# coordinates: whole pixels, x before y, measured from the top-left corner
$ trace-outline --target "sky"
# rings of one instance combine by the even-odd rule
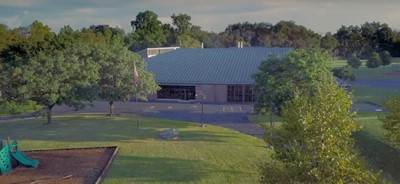
[[[329,31],[335,33],[341,26],[360,25],[366,22],[375,21],[388,24],[393,29],[400,30],[400,0],[395,0],[0,0],[0,23],[5,24],[10,28],[30,25],[33,21],[38,20],[51,27],[53,31],[57,32],[66,24],[77,30],[91,25],[106,24],[115,27],[123,28],[127,32],[132,32],[130,21],[135,20],[137,13],[150,10],[156,13],[160,21],[164,23],[171,23],[171,14],[186,13],[192,17],[191,24],[199,26],[205,31],[221,32],[230,24],[247,21],[251,23],[258,22],[268,22],[274,24],[282,20],[291,20],[318,33],[323,34]]]

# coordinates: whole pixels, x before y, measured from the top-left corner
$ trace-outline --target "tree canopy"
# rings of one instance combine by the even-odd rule
[[[138,55],[128,50],[124,43],[125,34],[121,29],[109,27],[108,25],[93,25],[78,31],[73,30],[70,26],[64,26],[57,35],[46,25],[36,20],[31,26],[17,28],[15,32],[4,28],[4,34],[12,35],[14,42],[5,43],[0,51],[0,104],[15,109],[21,104],[28,104],[32,102],[44,106],[47,110],[48,123],[51,123],[52,108],[56,105],[64,104],[78,108],[82,108],[90,101],[102,98],[109,101],[124,100],[135,93],[140,99],[146,99],[148,94],[155,92],[158,88],[153,75],[147,72],[144,64]],[[133,66],[135,62],[141,75],[141,84],[135,89],[133,85]],[[104,84],[104,80],[111,80],[111,82]],[[115,95],[104,95],[108,92]]]
[[[158,20],[158,15],[155,13],[151,11],[147,10],[148,11],[140,12],[136,17],[136,19],[131,21],[131,27],[132,25],[134,31],[132,35],[134,42],[134,50],[138,50],[149,47],[159,47],[163,45],[166,41],[166,39],[163,32],[162,25],[161,21]]]
[[[379,183],[379,176],[370,172],[354,149],[354,141],[351,134],[360,129],[360,126],[353,118],[355,114],[351,110],[351,96],[335,84],[328,84],[323,87],[316,90],[313,96],[300,90],[295,94],[293,99],[285,103],[283,114],[284,120],[279,134],[267,141],[272,145],[276,155],[274,157],[280,162],[270,162],[261,168],[262,174],[261,183],[273,183],[277,181],[288,183]]]
[[[318,49],[316,50],[296,50],[292,51],[285,56],[281,58],[273,56],[262,62],[259,68],[259,72],[253,75],[253,79],[255,80],[255,84],[254,91],[256,96],[255,111],[262,114],[267,113],[273,103],[279,110],[287,100],[293,99],[295,90],[301,90],[309,93],[313,93],[321,87],[325,85],[335,83],[335,80],[332,74],[330,62],[332,61],[330,54]]]
[[[400,100],[400,96],[395,97],[391,98],[385,103],[385,107],[388,111],[388,113],[379,117],[379,119],[383,122],[382,127],[387,130],[387,138],[391,144],[397,147],[400,147]]]
[[[138,55],[133,53],[119,43],[107,45],[97,47],[94,51],[94,58],[100,65],[99,74],[100,78],[98,82],[99,96],[102,99],[107,100],[110,106],[110,116],[114,116],[114,101],[126,101],[134,95],[139,98],[143,99],[147,99],[147,95],[154,94],[159,88],[153,76],[145,70],[144,62]],[[137,67],[141,82],[139,86],[135,87],[134,82],[134,64]]]

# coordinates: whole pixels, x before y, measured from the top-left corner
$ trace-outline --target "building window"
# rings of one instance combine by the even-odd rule
[[[244,101],[247,102],[253,102],[254,100],[254,96],[252,86],[246,85],[248,86],[244,86],[244,94],[245,98]]]
[[[242,102],[243,94],[242,86],[240,85],[230,85],[229,87],[228,85],[227,92],[227,101],[230,102]]]
[[[171,99],[190,100],[194,100],[195,98],[195,86],[182,86],[164,85],[160,85],[161,88],[162,89],[157,92],[157,98],[162,99]]]

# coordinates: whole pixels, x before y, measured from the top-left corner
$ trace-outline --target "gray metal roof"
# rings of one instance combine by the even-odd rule
[[[248,47],[246,48],[218,48],[196,49],[180,49],[145,59],[147,65],[147,69],[155,74],[156,82],[160,84],[254,84],[251,75],[256,73],[261,62],[271,55],[282,56],[287,54],[292,49],[288,48],[277,48],[255,47]]]

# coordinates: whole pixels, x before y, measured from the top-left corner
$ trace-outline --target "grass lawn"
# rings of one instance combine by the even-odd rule
[[[104,183],[227,183],[257,183],[259,177],[257,165],[262,161],[269,161],[271,152],[266,146],[263,140],[228,129],[214,126],[200,127],[196,124],[152,118],[139,117],[140,129],[136,129],[136,115],[122,115],[115,117],[108,117],[103,114],[81,114],[77,115],[54,116],[54,124],[44,126],[45,119],[26,119],[9,122],[0,123],[0,136],[4,139],[7,135],[12,139],[18,139],[20,149],[26,150],[106,146],[118,146],[119,152],[108,174]],[[158,136],[159,131],[168,128],[176,128],[180,133],[180,139],[176,141],[170,141],[160,140]]]
[[[263,128],[264,128],[265,132],[268,133],[270,132],[270,116],[268,115],[259,115],[253,114],[247,116],[249,120],[250,121],[259,125]],[[272,116],[273,128],[273,132],[279,131],[280,125],[281,127],[282,122],[281,122],[283,118],[279,116],[275,115]]]
[[[35,102],[29,101],[28,102],[22,105],[18,106],[12,106],[11,108],[17,111],[18,112],[13,112],[17,114],[22,112],[31,113],[35,112],[43,108],[43,106],[41,105],[36,105]],[[4,109],[11,107],[5,107],[4,103],[3,105],[0,105],[0,117],[6,117],[11,116],[16,114],[10,114],[10,112]]]
[[[400,91],[393,89],[377,87],[367,86],[353,86],[352,88],[353,92],[354,100],[362,102],[366,102],[366,101],[374,103],[379,105],[383,105],[387,101],[389,97],[394,97],[400,95]]]
[[[400,183],[400,150],[393,147],[388,144],[384,139],[385,131],[381,126],[381,122],[377,119],[377,113],[359,113],[356,119],[362,126],[362,129],[354,134],[354,137],[356,141],[356,145],[360,150],[361,155],[363,156],[374,169],[383,170],[383,175],[387,178],[395,183]]]

